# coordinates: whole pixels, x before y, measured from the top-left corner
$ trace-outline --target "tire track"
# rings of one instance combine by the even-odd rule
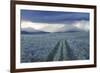
[[[49,54],[47,57],[47,61],[59,61],[72,60],[76,59],[76,58],[73,53],[73,51],[70,47],[67,41],[65,40],[60,40],[54,48]]]
[[[68,58],[66,59],[69,60],[76,60],[77,59],[74,54],[73,51],[68,44],[68,43],[65,39],[65,45],[66,49],[65,47],[66,51],[66,54]]]
[[[56,53],[57,53],[58,49],[59,45],[60,47],[60,42],[58,42],[56,46],[54,48],[49,54],[47,57],[47,61],[53,61]]]

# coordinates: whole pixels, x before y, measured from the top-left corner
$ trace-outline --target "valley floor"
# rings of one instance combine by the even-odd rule
[[[27,35],[23,34],[21,36],[21,62],[40,62],[55,61],[60,61],[75,60],[84,60],[89,59],[89,32],[70,32],[72,33],[68,32],[70,33],[56,33],[40,34],[30,34],[32,35],[26,34]]]

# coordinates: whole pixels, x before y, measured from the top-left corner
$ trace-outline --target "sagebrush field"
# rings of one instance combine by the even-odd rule
[[[57,33],[53,33],[37,34],[22,34],[21,37],[21,62],[40,62],[55,61],[62,61],[77,60],[84,60],[89,59],[89,32],[82,31],[79,31],[75,32],[67,32]]]

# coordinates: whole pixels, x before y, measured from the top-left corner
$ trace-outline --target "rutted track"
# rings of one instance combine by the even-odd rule
[[[47,61],[59,61],[68,60],[72,60],[76,59],[76,58],[73,53],[73,51],[70,47],[67,41],[65,40],[60,40],[56,45],[52,51],[51,51],[47,57]]]

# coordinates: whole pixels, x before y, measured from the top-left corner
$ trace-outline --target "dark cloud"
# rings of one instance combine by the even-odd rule
[[[36,22],[43,23],[59,23],[64,24],[73,22],[77,20],[77,21],[82,20],[89,20],[89,13],[85,13],[81,12],[82,13],[78,12],[66,12],[52,11],[44,11],[30,10],[21,10],[21,20],[28,21]]]

